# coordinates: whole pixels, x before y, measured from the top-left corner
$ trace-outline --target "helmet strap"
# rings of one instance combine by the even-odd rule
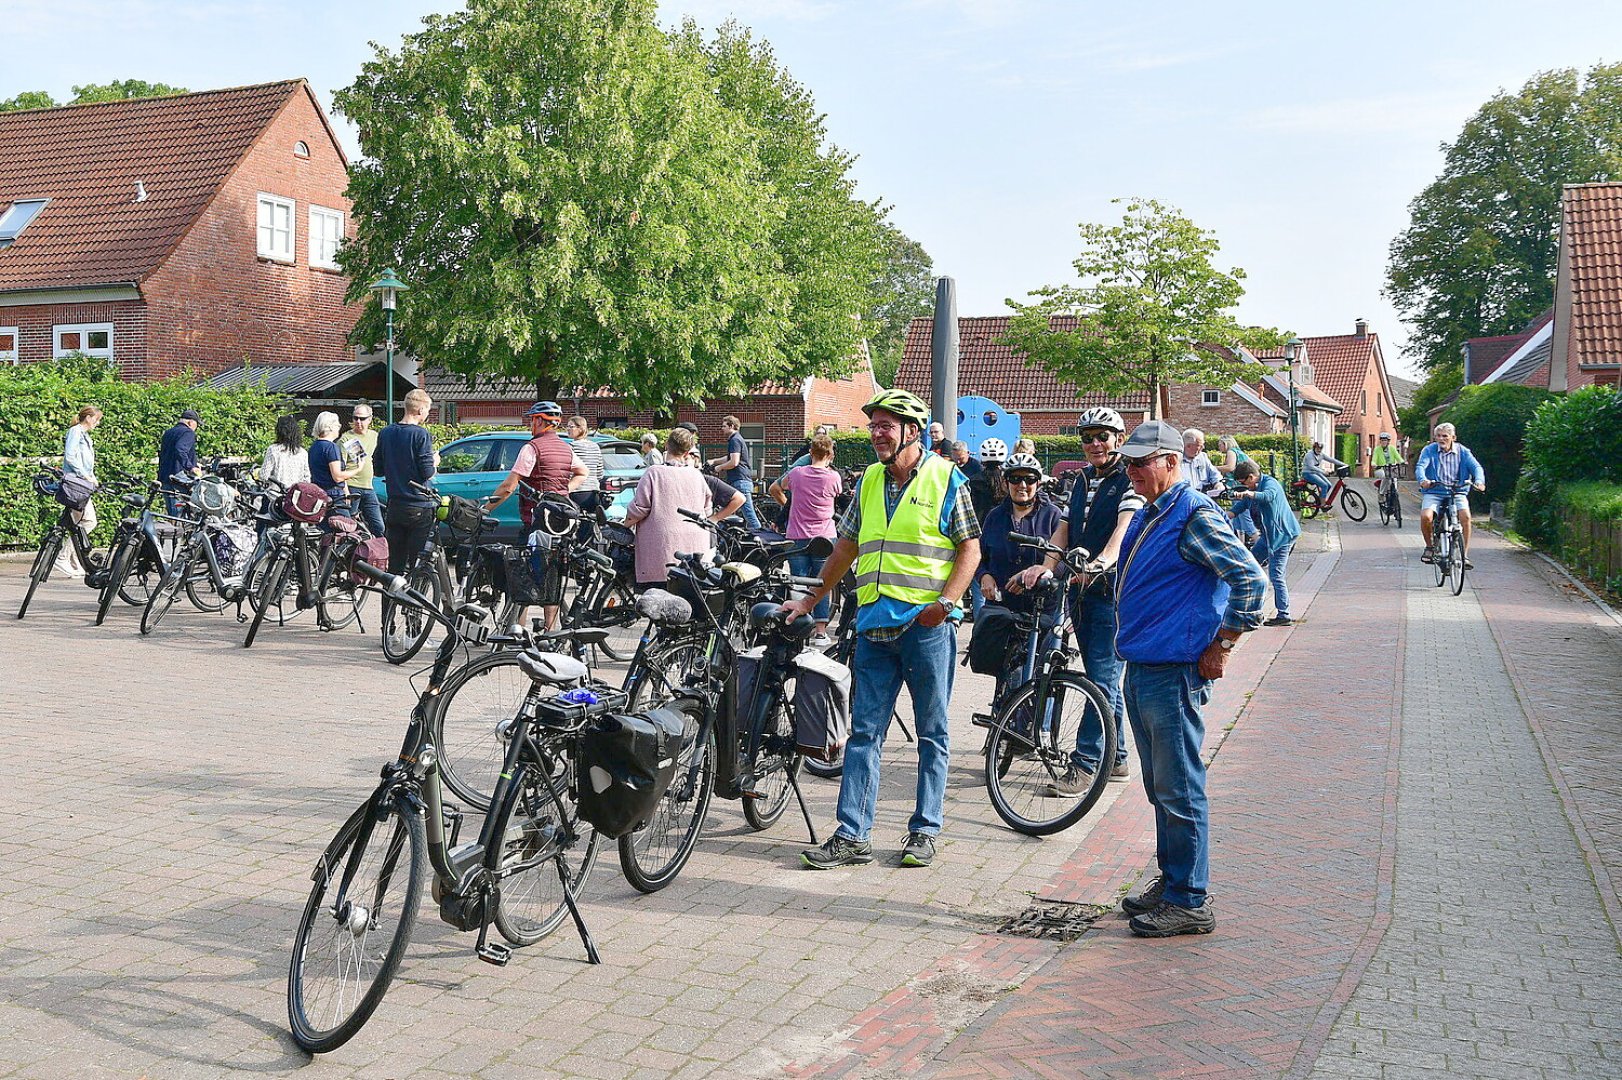
[[[922,433],[922,429],[915,425],[915,434],[909,439],[903,440],[888,457],[880,457],[880,462],[888,468],[894,465],[901,454],[920,441]]]

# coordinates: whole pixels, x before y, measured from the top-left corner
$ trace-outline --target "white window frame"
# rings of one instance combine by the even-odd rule
[[[309,266],[327,269],[340,269],[336,260],[336,253],[344,238],[344,215],[342,211],[311,204],[308,211],[308,240]],[[331,241],[331,257],[322,257],[326,239],[322,230],[318,230],[317,221],[331,222],[334,228],[334,234]]]
[[[1202,389],[1202,407],[1217,407],[1221,405],[1221,391],[1217,389]]]
[[[15,326],[0,326],[0,338],[9,335],[13,341],[10,349],[0,348],[0,363],[8,363],[14,365],[20,363],[20,335],[19,328]]]
[[[259,192],[256,201],[256,249],[259,257],[287,263],[294,263],[296,249],[295,200],[267,193]],[[270,207],[273,214],[276,209],[285,209],[287,217],[287,244],[285,252],[274,245],[277,230],[273,217],[268,226],[263,221],[265,207]]]
[[[114,356],[115,343],[114,326],[110,323],[96,323],[94,324],[60,324],[53,326],[53,357],[58,358],[73,355],[80,355],[101,358],[111,362]],[[77,333],[87,339],[91,333],[106,332],[108,345],[104,348],[90,348],[87,341],[78,348],[63,348],[61,343],[63,335],[69,333]]]

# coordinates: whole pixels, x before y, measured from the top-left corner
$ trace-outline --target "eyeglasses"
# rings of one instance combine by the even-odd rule
[[[1168,454],[1161,454],[1142,459],[1126,459],[1126,468],[1129,470],[1143,470],[1148,468],[1153,464],[1158,462],[1164,458],[1171,456]]]
[[[371,414],[354,414],[352,417],[353,420],[358,421],[370,420],[372,418]]]
[[[1039,483],[1038,479],[1030,478],[1008,478],[1007,483],[1011,486],[1019,485],[1020,486],[1033,486]]]
[[[900,425],[893,423],[871,423],[867,425],[867,429],[870,433],[885,432],[892,432],[900,429]]]
[[[1114,433],[1107,430],[1100,432],[1082,433],[1079,438],[1083,444],[1102,443],[1106,443],[1110,440]]]

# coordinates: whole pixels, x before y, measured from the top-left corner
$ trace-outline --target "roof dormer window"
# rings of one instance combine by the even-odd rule
[[[10,246],[18,236],[34,219],[47,203],[45,198],[35,200],[20,200],[13,202],[0,218],[0,248]]]

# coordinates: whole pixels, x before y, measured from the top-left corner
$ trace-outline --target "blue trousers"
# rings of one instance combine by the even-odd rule
[[[1125,708],[1122,690],[1123,662],[1115,652],[1116,612],[1114,601],[1106,587],[1081,597],[1072,596],[1071,614],[1086,677],[1100,688],[1113,710],[1117,744],[1113,764],[1125,763],[1128,758],[1125,729]],[[1105,741],[1102,725],[1094,710],[1089,708],[1077,735],[1077,744],[1071,756],[1072,763],[1088,772],[1097,773]]]
[[[950,761],[948,711],[957,652],[955,624],[949,621],[929,629],[914,623],[896,640],[877,642],[864,635],[857,639],[853,665],[852,733],[846,748],[837,808],[838,834],[854,841],[868,841],[876,812],[880,780],[879,769],[883,744],[903,682],[910,691],[915,709],[915,728],[919,760],[914,811],[909,822],[908,831],[938,835],[942,828],[944,795]]]
[[[350,495],[357,517],[363,522],[374,537],[384,536],[385,525],[378,498],[374,489],[358,487],[351,489]]]
[[[1201,711],[1209,699],[1212,683],[1200,677],[1195,663],[1148,664],[1132,662],[1126,664],[1124,694],[1139,759],[1144,788],[1156,816],[1156,859],[1164,881],[1164,898],[1174,904],[1192,908],[1202,906],[1208,889],[1209,823],[1205,767],[1201,757],[1204,727]]]
[[[1260,543],[1253,552],[1259,562],[1265,569],[1274,594],[1274,605],[1278,615],[1289,616],[1289,597],[1286,576],[1288,560],[1293,548],[1293,540],[1270,553],[1263,552]]]
[[[815,577],[820,575],[823,560],[802,552],[789,555],[790,573],[796,576]],[[813,617],[819,624],[828,621],[831,608],[831,593],[822,598],[815,607]]]
[[[753,485],[752,480],[742,480],[732,485],[735,489],[745,496],[745,500],[739,511],[751,529],[758,529],[762,527],[752,499]]]

